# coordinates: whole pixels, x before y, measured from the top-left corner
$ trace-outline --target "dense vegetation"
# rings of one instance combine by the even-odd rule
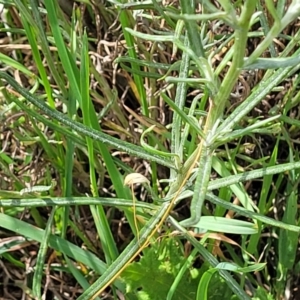
[[[299,163],[299,73],[300,64],[299,1],[281,0],[210,1],[206,0],[150,1],[71,1],[1,0],[0,5],[0,138],[2,145],[0,153],[0,297],[6,299],[181,299],[299,299],[298,203]]]

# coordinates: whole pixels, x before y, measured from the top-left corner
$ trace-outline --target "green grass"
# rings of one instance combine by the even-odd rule
[[[295,1],[288,5],[285,0],[266,1],[263,5],[257,1],[218,1],[219,6],[203,1],[195,6],[194,1],[179,1],[179,5],[150,1],[124,3],[109,0],[104,5],[86,1],[79,3],[66,15],[55,1],[45,1],[43,7],[32,0],[5,2],[0,33],[6,50],[0,53],[1,80],[0,109],[2,150],[0,154],[0,225],[1,229],[0,256],[2,265],[23,275],[22,292],[35,299],[55,298],[55,293],[61,293],[59,282],[65,282],[64,298],[101,299],[106,295],[115,300],[121,295],[128,299],[283,299],[287,293],[296,298],[298,266],[297,257],[299,227],[297,200],[300,166],[297,140],[299,135],[298,107],[299,33],[295,25],[300,9]],[[12,287],[5,286],[6,290],[21,285],[11,274]],[[32,262],[30,272],[24,262],[29,257]],[[4,286],[6,273],[0,275]],[[16,290],[15,298],[21,297]]]

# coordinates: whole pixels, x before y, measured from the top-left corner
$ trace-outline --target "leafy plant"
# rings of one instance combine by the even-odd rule
[[[0,226],[40,244],[34,268],[32,284],[26,287],[26,292],[39,300],[47,294],[43,281],[49,269],[55,275],[57,271],[47,254],[53,249],[63,272],[72,277],[74,286],[80,284],[78,299],[94,299],[109,291],[115,299],[120,292],[128,299],[212,299],[226,295],[226,299],[258,297],[274,299],[283,294],[295,264],[299,232],[296,189],[298,185],[300,162],[295,140],[300,123],[293,116],[298,103],[299,32],[292,27],[300,12],[298,1],[261,2],[252,0],[238,1],[179,1],[179,5],[152,1],[123,3],[111,0],[104,5],[93,1],[85,1],[70,9],[52,1],[5,1],[1,32],[9,38],[10,54],[0,53],[3,69],[0,73],[3,99],[1,117],[9,129],[0,157],[3,179],[0,192]],[[0,245],[1,258],[17,268],[23,268],[13,250],[25,240]],[[120,217],[121,210],[130,227],[125,244],[120,246],[113,220]],[[88,204],[89,228],[94,227],[93,238],[89,237],[84,227],[86,213],[83,206]],[[190,200],[190,217],[182,213],[175,218],[174,207],[182,208]],[[22,146],[21,158],[13,154],[13,142],[11,135]],[[87,248],[84,252],[70,237],[70,229]],[[272,294],[263,289],[253,272],[259,272]],[[120,22],[122,35],[114,37],[116,20]],[[108,61],[111,68],[107,76],[103,67]],[[112,64],[112,44],[117,54]],[[284,195],[285,204],[278,198],[279,192]],[[43,155],[35,157],[38,149],[42,149]],[[29,210],[29,218],[21,218]],[[273,237],[273,232],[278,235],[278,242]],[[121,83],[125,77],[126,89]],[[269,240],[264,242],[267,231]],[[269,260],[272,250],[275,256]],[[113,42],[107,41],[111,34]],[[141,260],[133,262],[139,255]]]

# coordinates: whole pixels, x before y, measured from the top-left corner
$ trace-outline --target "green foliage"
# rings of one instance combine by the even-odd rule
[[[169,238],[164,240],[159,244],[154,244],[144,252],[140,260],[131,264],[122,274],[122,276],[126,284],[126,289],[127,293],[135,292],[139,300],[150,299],[156,300],[164,299],[168,299],[169,292],[174,282],[185,262],[184,252],[179,241]],[[196,299],[197,292],[200,276],[199,270],[191,265],[181,278],[179,283],[176,287],[172,299]],[[209,287],[207,293],[207,299],[213,300],[220,299],[221,296],[226,296],[226,299],[231,299],[232,293],[224,279],[221,278],[218,273],[214,273],[209,283]]]
[[[256,300],[275,300],[276,298],[271,294],[266,291],[266,290],[259,286],[256,290],[255,293],[254,297],[251,299]]]
[[[54,251],[61,266],[60,273],[75,281],[84,291],[76,296],[80,300],[100,298],[104,292],[116,299],[118,293],[125,294],[128,299],[279,299],[289,286],[290,279],[297,275],[298,240],[300,229],[297,203],[300,165],[297,141],[300,127],[298,111],[299,101],[299,43],[300,33],[294,25],[300,13],[299,1],[213,1],[182,0],[177,3],[156,0],[125,3],[117,1],[80,1],[73,7],[61,7],[58,1],[7,0],[1,12],[0,32],[7,44],[5,51],[0,53],[1,67],[0,75],[1,83],[0,120],[3,124],[3,148],[0,152],[0,226],[10,238],[0,243],[1,258],[14,267],[24,269],[24,264],[18,261],[24,240],[38,244],[32,284],[26,281],[29,296],[41,300],[46,275],[56,275],[57,267],[47,256]],[[145,181],[125,183],[127,175],[138,173]],[[189,204],[190,216],[184,214],[185,201]],[[22,237],[16,240],[11,232]],[[169,232],[167,238],[160,232]]]
[[[216,272],[215,272],[210,280],[206,297],[209,300],[216,300],[221,298],[226,299],[234,300],[236,297],[228,286],[225,280]],[[201,297],[200,298],[198,293],[198,298],[196,299],[205,299],[205,298]]]
[[[126,288],[127,292],[135,291],[139,299],[167,299],[167,295],[172,284],[184,263],[185,259],[180,244],[174,238],[162,240],[161,244],[153,245],[145,251],[141,259],[137,262],[132,263],[122,274],[127,287]],[[176,289],[172,299],[195,299],[195,296],[197,288],[197,278],[192,278],[191,274],[192,270],[185,273]]]

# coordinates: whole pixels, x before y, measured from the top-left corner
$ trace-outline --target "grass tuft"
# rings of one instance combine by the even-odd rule
[[[252,0],[238,1],[159,1],[125,2],[110,0],[103,4],[98,1],[4,1],[0,5],[0,135],[2,146],[0,153],[0,231],[1,281],[0,297],[44,299],[105,299],[298,299],[298,238],[300,230],[298,213],[299,157],[298,141],[299,69],[299,33],[297,23],[300,8],[297,1],[280,0],[276,2]]]

